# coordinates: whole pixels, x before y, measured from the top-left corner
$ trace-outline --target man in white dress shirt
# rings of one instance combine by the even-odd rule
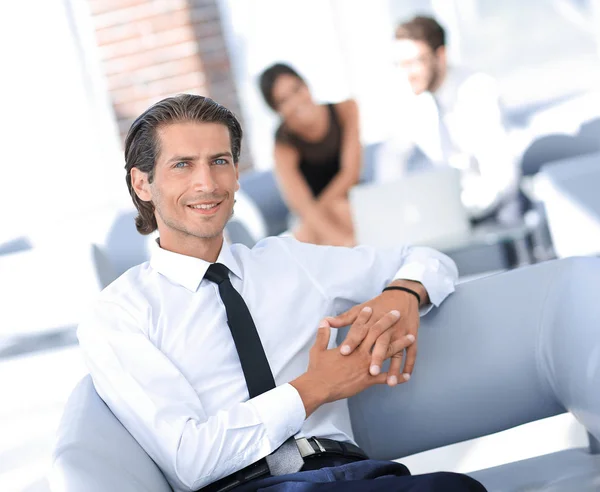
[[[441,473],[411,477],[403,464],[368,460],[353,442],[346,398],[376,384],[394,385],[407,381],[414,362],[419,316],[440,303],[454,290],[457,270],[451,259],[431,249],[402,246],[383,252],[364,247],[354,249],[314,246],[288,238],[268,238],[252,248],[224,243],[223,228],[233,213],[242,130],[234,115],[224,107],[202,96],[183,95],[163,100],[146,111],[132,125],[125,144],[127,185],[139,214],[135,222],[139,232],[146,235],[158,229],[160,237],[149,261],[131,269],[105,289],[77,331],[80,343],[98,394],[156,463],[175,491],[212,490],[310,490],[328,485],[338,490],[485,490],[468,476]],[[232,287],[252,315],[242,330],[258,332],[274,381],[270,389],[250,398],[247,370],[234,343],[234,322],[221,282]],[[294,474],[273,474],[270,459],[290,442],[297,456],[302,442],[304,461]],[[330,339],[330,328],[353,324],[345,342],[338,349]],[[228,272],[216,283],[211,273],[215,268]],[[380,367],[387,358],[393,359],[387,374]],[[402,355],[406,347],[409,355],[401,375]]]
[[[490,218],[506,223],[514,223],[520,216],[516,195],[518,176],[515,159],[511,152],[504,124],[497,83],[490,76],[447,64],[445,31],[435,19],[418,16],[398,26],[394,43],[394,61],[408,81],[412,93],[406,97],[399,111],[397,121],[387,142],[381,146],[376,165],[376,180],[383,182],[397,179],[409,172],[432,169],[438,166],[450,166],[461,170],[463,192],[463,202],[475,223]]]

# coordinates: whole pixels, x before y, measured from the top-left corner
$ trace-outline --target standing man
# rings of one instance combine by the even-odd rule
[[[514,223],[520,216],[516,196],[518,175],[514,157],[511,153],[504,123],[497,84],[490,76],[449,64],[447,58],[445,30],[434,18],[418,16],[397,26],[394,45],[394,61],[409,83],[412,93],[400,111],[397,123],[387,142],[382,145],[378,158],[376,174],[377,181],[390,181],[408,173],[444,166],[451,166],[461,171],[463,192],[462,199],[474,223],[493,218],[502,223]]]
[[[79,326],[78,336],[97,391],[118,418],[162,470],[175,491],[206,490],[360,490],[463,491],[483,489],[476,481],[458,474],[435,474],[411,477],[402,464],[370,460],[353,441],[346,399],[375,384],[395,385],[408,380],[414,363],[419,316],[451,294],[457,274],[453,261],[430,249],[401,246],[390,251],[313,246],[288,238],[268,238],[251,249],[223,242],[223,230],[233,211],[242,134],[240,124],[230,111],[204,96],[182,95],[158,102],[139,117],[131,127],[125,143],[126,181],[139,215],[136,220],[137,231],[146,235],[157,229],[160,236],[150,261],[129,270],[104,290],[90,314]],[[330,337],[330,328],[353,324],[345,341],[338,349]],[[386,358],[392,359],[388,373],[380,372]],[[403,371],[401,357],[405,348],[409,349]]]

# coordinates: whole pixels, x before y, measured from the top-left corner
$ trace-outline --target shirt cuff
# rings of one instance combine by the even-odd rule
[[[441,272],[440,263],[438,259],[432,259],[427,265],[420,262],[408,263],[400,268],[394,277],[395,280],[410,280],[419,282],[426,288],[430,302],[431,303],[420,308],[420,315],[422,316],[428,313],[434,306],[438,307],[448,295],[454,292],[454,281],[450,276]]]
[[[249,402],[252,404],[259,416],[261,421],[265,427],[267,436],[272,447],[271,452],[278,448],[283,442],[300,431],[306,417],[304,404],[297,390],[291,384],[284,384],[253,398]]]

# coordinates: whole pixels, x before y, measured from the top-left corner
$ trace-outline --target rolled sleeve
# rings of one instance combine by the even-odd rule
[[[399,269],[394,277],[397,280],[401,279],[420,282],[426,290],[429,296],[430,304],[420,309],[420,314],[423,315],[430,311],[433,306],[437,307],[455,290],[455,286],[458,276],[458,272],[456,266],[452,260],[446,256],[430,248],[413,248],[407,261]]]
[[[296,434],[300,431],[306,417],[304,405],[300,396],[296,389],[291,384],[284,384],[262,394],[250,400],[251,405],[253,406],[265,428],[267,436],[272,445],[271,452],[289,437]]]

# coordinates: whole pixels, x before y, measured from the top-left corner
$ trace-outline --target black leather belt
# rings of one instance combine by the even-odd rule
[[[318,456],[335,455],[340,456],[351,457],[359,459],[368,459],[368,456],[357,446],[353,444],[345,442],[341,442],[329,439],[312,437],[296,439],[296,443],[303,458]],[[260,477],[269,475],[269,468],[264,458],[255,463],[215,482],[201,489],[202,492],[227,492],[249,481]]]

